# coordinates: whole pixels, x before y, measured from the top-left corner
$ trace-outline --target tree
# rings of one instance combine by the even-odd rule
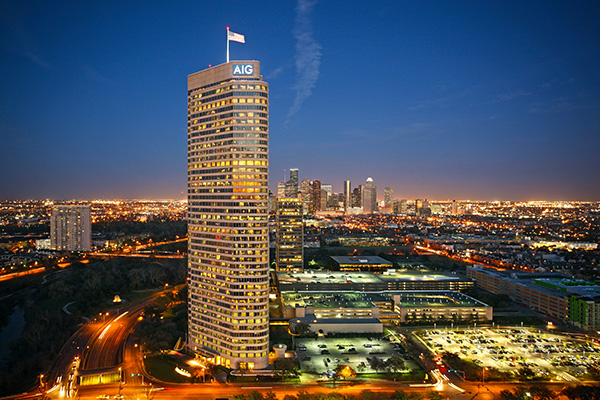
[[[439,393],[431,391],[429,391],[426,396],[428,400],[443,400],[444,398],[444,396],[443,396]]]
[[[247,400],[264,400],[265,398],[263,394],[257,391],[251,391],[247,396]]]
[[[294,333],[301,337],[303,337],[307,336],[310,332],[310,325],[305,323],[296,323],[294,327]]]
[[[526,394],[528,393],[525,389],[521,387],[517,387],[517,388],[510,390],[505,390],[501,391],[500,396],[501,399],[506,400],[525,400],[529,398],[530,397]]]
[[[385,363],[380,359],[378,357],[374,357],[370,359],[368,359],[368,362],[371,368],[376,371],[379,372],[380,370],[384,370],[386,367]]]
[[[419,400],[423,398],[423,396],[421,393],[413,392],[406,392],[402,390],[396,390],[395,392],[391,394],[390,399],[393,400]]]
[[[357,365],[356,369],[358,373],[362,373],[364,372],[366,368],[366,364],[363,362],[361,362],[361,363]]]
[[[530,367],[526,366],[519,369],[518,372],[522,379],[529,379],[534,377],[535,375],[535,373]]]
[[[373,391],[366,389],[360,392],[358,396],[357,396],[359,400],[389,400],[389,395],[385,392]]]
[[[589,386],[580,385],[573,387],[567,387],[562,390],[561,394],[565,396],[570,400],[596,400],[600,398],[600,386],[597,385],[593,386]]]
[[[335,370],[336,374],[343,377],[345,381],[345,379],[357,376],[356,372],[348,365],[338,365]]]
[[[397,373],[405,369],[405,364],[404,360],[400,356],[394,355],[387,359],[385,363],[386,369],[392,373]]]
[[[296,364],[293,359],[288,358],[279,359],[275,360],[274,365],[275,375],[281,378],[283,382],[287,378],[295,378],[299,376],[299,372]]]
[[[544,386],[540,386],[536,385],[530,387],[529,390],[530,395],[532,396],[534,400],[550,400],[557,396],[557,394],[546,387]]]
[[[208,364],[207,367],[207,371],[205,371],[209,374],[216,380],[221,370],[220,369],[216,364]]]
[[[247,363],[243,362],[238,362],[238,367],[241,376],[245,376],[243,375],[248,371],[248,367]]]

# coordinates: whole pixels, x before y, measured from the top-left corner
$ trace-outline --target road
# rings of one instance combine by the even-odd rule
[[[107,374],[111,373],[116,374],[120,373],[124,376],[142,373],[139,361],[139,352],[133,357],[135,347],[132,342],[130,347],[126,345],[144,308],[151,303],[160,294],[155,294],[149,299],[122,308],[111,313],[103,313],[95,320],[81,327],[69,340],[62,349],[58,359],[53,366],[49,374],[42,378],[43,382],[51,397],[61,398],[74,396],[76,392],[76,376],[94,375],[100,372]]]

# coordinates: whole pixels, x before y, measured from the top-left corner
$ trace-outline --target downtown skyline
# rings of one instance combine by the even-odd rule
[[[225,62],[225,28],[246,35],[246,44],[231,43],[231,58],[260,60],[263,75],[270,84],[270,187],[273,192],[285,169],[299,168],[299,179],[319,179],[341,193],[343,180],[351,180],[354,186],[373,176],[377,187],[394,186],[396,198],[499,200],[598,200],[600,125],[600,84],[597,6],[540,2],[468,4],[381,2],[377,8],[358,2],[301,2],[297,4],[261,3],[261,7],[251,7],[245,2],[152,4],[142,8],[134,4],[71,5],[43,3],[3,4],[0,10],[4,78],[0,95],[0,136],[1,198],[185,198],[185,78],[189,73]]]

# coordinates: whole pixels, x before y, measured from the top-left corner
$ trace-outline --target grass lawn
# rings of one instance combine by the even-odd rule
[[[178,360],[166,355],[157,355],[155,356],[147,356],[144,360],[145,368],[148,373],[149,374],[157,379],[165,382],[182,383],[192,383],[191,379],[183,376],[175,372],[175,367],[179,366]]]
[[[425,377],[426,373],[421,369],[417,369],[415,373],[408,372],[404,373],[388,375],[387,373],[370,373],[358,374],[358,378],[377,379],[383,379],[401,381],[422,381],[426,379]]]

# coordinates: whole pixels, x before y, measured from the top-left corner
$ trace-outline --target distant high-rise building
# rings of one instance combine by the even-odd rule
[[[397,200],[393,201],[393,213],[396,214],[407,214],[408,210],[407,202],[406,198],[401,200]]]
[[[344,209],[347,213],[348,212],[348,208],[352,206],[351,201],[351,194],[352,196],[351,189],[351,181],[349,180],[345,180],[344,183],[344,194],[343,192],[344,198]]]
[[[362,197],[363,213],[367,214],[371,214],[377,211],[376,188],[374,185],[373,179],[370,176],[366,181],[365,185],[363,187],[362,193]]]
[[[58,205],[52,207],[50,222],[50,240],[51,248],[56,250],[79,251],[87,251],[91,250],[91,211],[90,206],[72,205]]]
[[[276,211],[276,205],[277,197],[270,191],[269,190],[268,201],[268,210],[269,214],[274,214]]]
[[[425,200],[418,199],[417,202],[418,208],[417,212],[417,216],[423,217],[427,217],[431,216],[431,207],[429,202],[426,198]]]
[[[293,168],[291,169],[290,170],[290,181],[297,189],[299,182],[299,172],[297,168]]]
[[[290,169],[290,179],[286,182],[285,183],[285,197],[289,197],[294,198],[298,197],[298,169]]]
[[[323,189],[323,187],[320,191],[319,201],[320,201],[318,210],[322,211],[327,209],[328,200],[329,198],[329,194],[326,189]]]
[[[423,199],[416,199],[415,202],[415,215],[418,216],[420,215],[420,211],[423,206]]]
[[[287,182],[281,181],[277,183],[277,197],[280,198],[286,197],[286,183]]]
[[[451,207],[451,214],[454,215],[458,215],[458,204],[456,200],[452,200]]]
[[[312,195],[311,188],[311,181],[307,179],[303,179],[301,183],[300,188],[300,197],[302,201],[303,205],[303,209],[305,214],[309,213],[312,208],[311,205],[311,199]]]
[[[333,193],[328,197],[327,202],[327,210],[332,210],[339,211],[344,210],[344,194],[342,193]]]
[[[276,233],[277,237],[276,250],[276,269],[279,271],[299,271],[303,270],[303,221],[302,200],[295,198],[285,198],[277,200],[276,223]]]
[[[393,195],[394,189],[390,187],[385,187],[384,190],[384,206],[387,207],[391,207],[393,198]]]
[[[362,185],[359,185],[358,187],[353,190],[351,198],[352,198],[352,207],[355,208],[362,208]]]
[[[311,182],[310,191],[311,189],[311,195],[309,207],[310,207],[309,214],[313,214],[317,211],[321,210],[321,184],[320,180],[315,180]]]
[[[268,85],[261,77],[259,61],[234,61],[188,75],[188,343],[191,350],[214,363],[233,369],[262,369],[268,367],[269,337],[269,308],[268,293],[269,285],[268,186],[268,120],[269,116]]]

